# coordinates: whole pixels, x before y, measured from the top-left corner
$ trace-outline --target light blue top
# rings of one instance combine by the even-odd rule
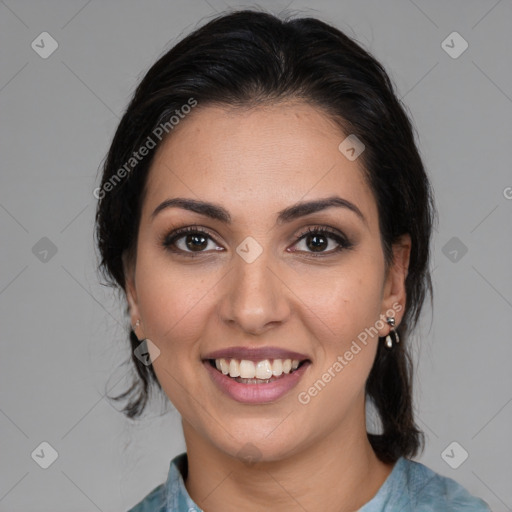
[[[375,496],[356,512],[492,512],[485,501],[472,495],[463,487],[454,480],[436,473],[421,463],[400,457],[389,475]],[[171,460],[167,481],[155,488],[140,502],[127,512],[203,512],[189,496],[184,483],[188,469],[187,454],[183,453]]]

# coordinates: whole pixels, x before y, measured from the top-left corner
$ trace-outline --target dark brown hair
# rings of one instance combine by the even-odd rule
[[[365,171],[365,176],[377,202],[381,239],[386,265],[391,263],[393,242],[407,232],[413,240],[406,284],[407,301],[403,319],[398,328],[401,342],[389,351],[380,343],[366,386],[367,396],[375,406],[381,420],[382,434],[367,434],[377,455],[383,462],[394,462],[401,456],[414,457],[423,446],[423,434],[416,426],[413,415],[412,366],[408,344],[408,335],[417,322],[427,293],[432,298],[432,286],[429,270],[430,240],[435,211],[431,187],[415,143],[412,125],[382,65],[359,45],[339,30],[317,19],[309,18],[283,20],[271,14],[249,10],[242,10],[219,16],[187,36],[161,57],[144,76],[119,124],[104,164],[96,216],[96,240],[101,256],[99,269],[108,282],[122,291],[125,286],[122,258],[124,254],[135,256],[136,244],[144,186],[154,153],[165,138],[160,139],[143,159],[127,172],[120,172],[136,151],[146,143],[158,127],[167,122],[192,98],[200,107],[213,104],[243,107],[289,99],[298,99],[320,108],[335,120],[345,134],[354,134],[366,145],[361,157]],[[153,384],[161,389],[152,366],[145,366],[132,353],[140,342],[130,330],[131,357],[136,373],[132,386],[113,400],[127,400],[123,412],[131,419],[143,413]]]

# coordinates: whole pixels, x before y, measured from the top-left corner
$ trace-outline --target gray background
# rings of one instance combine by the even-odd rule
[[[127,322],[113,292],[99,285],[93,243],[94,188],[99,184],[97,172],[120,117],[138,80],[163,51],[218,11],[255,4],[218,0],[162,1],[0,1],[0,63],[1,152],[0,197],[1,258],[0,281],[0,511],[120,511],[129,508],[166,477],[170,458],[184,449],[179,416],[174,410],[163,416],[157,402],[145,420],[131,425],[104,397],[105,390],[122,391],[127,369],[119,365],[128,358]],[[274,13],[287,8],[334,23],[370,50],[386,67],[411,113],[419,135],[419,146],[435,187],[440,222],[435,235],[432,266],[435,289],[434,315],[427,310],[415,340],[417,368],[416,390],[418,422],[427,435],[427,449],[418,460],[484,498],[496,512],[512,510],[512,444],[510,437],[512,422],[512,321],[511,151],[512,135],[512,5],[510,0],[468,1],[304,1],[259,2]],[[50,57],[43,60],[30,44],[46,30],[60,45]],[[30,455],[45,440],[60,454],[48,469],[42,469]],[[468,459],[455,470],[440,455],[454,440],[469,453]],[[470,44],[463,54],[453,59],[440,44],[455,30]],[[49,245],[46,236],[57,248],[55,255],[41,251]],[[451,459],[460,458],[461,450],[457,445]]]

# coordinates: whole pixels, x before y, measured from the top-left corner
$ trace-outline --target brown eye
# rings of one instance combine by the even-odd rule
[[[185,238],[185,244],[187,248],[193,251],[200,251],[206,248],[208,244],[208,238],[200,233],[195,234],[188,234],[181,238]]]
[[[341,232],[335,231],[330,228],[324,227],[313,227],[308,229],[297,237],[296,245],[300,242],[304,242],[303,246],[307,250],[299,249],[299,251],[309,253],[321,255],[330,255],[345,249],[350,249],[353,245]],[[326,251],[330,247],[332,248]]]
[[[162,241],[162,245],[167,249],[175,253],[180,253],[188,255],[199,254],[205,252],[211,241],[211,245],[210,249],[219,250],[219,246],[215,242],[209,233],[202,229],[192,226],[188,227],[182,228],[176,230],[166,235]]]
[[[329,243],[329,237],[322,234],[308,234],[305,238],[306,242],[306,246],[310,249],[315,252],[322,251],[326,249]]]

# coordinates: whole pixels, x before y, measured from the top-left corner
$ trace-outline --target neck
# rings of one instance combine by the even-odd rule
[[[190,497],[202,508],[211,512],[260,511],[272,504],[272,510],[277,512],[293,510],[321,510],[327,512],[354,512],[373,498],[388,476],[394,465],[385,464],[378,459],[367,438],[365,425],[332,431],[330,435],[315,441],[297,453],[277,460],[261,460],[248,464],[220,450],[208,440],[198,434],[191,425],[184,422],[183,427],[187,446],[188,472],[185,484]]]

